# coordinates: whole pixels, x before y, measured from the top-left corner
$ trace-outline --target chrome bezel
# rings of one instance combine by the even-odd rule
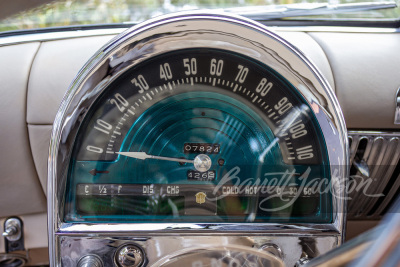
[[[348,143],[345,124],[341,110],[332,89],[312,63],[297,49],[261,24],[238,16],[212,12],[185,12],[159,17],[136,26],[122,33],[113,39],[95,54],[81,70],[66,93],[55,119],[51,139],[48,172],[48,215],[50,264],[57,265],[55,254],[58,248],[54,235],[77,235],[116,236],[136,233],[158,235],[169,235],[173,234],[186,235],[224,235],[258,235],[262,234],[283,235],[319,235],[324,236],[333,235],[338,236],[339,244],[343,234],[345,214],[345,181],[348,176]],[[321,112],[316,115],[327,145],[333,187],[334,219],[331,224],[282,224],[276,223],[230,224],[160,223],[93,224],[83,223],[70,224],[61,222],[64,196],[69,161],[76,135],[83,118],[95,100],[110,83],[131,67],[151,57],[171,51],[194,47],[216,48],[244,54],[269,66],[293,84],[310,105],[318,105]],[[108,66],[114,66],[118,63],[123,65],[116,70]]]

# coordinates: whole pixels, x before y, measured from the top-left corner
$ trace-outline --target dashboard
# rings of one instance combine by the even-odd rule
[[[221,16],[201,18],[198,14],[188,19],[182,16],[152,21],[126,32],[121,29],[53,33],[3,38],[0,48],[4,101],[1,105],[2,135],[2,145],[1,166],[3,174],[1,217],[19,215],[24,221],[26,246],[34,251],[47,247],[46,211],[49,210],[50,248],[59,254],[49,256],[53,266],[62,258],[64,266],[75,266],[82,257],[80,250],[90,255],[97,253],[87,248],[93,246],[112,258],[130,243],[147,256],[142,262],[168,267],[155,261],[189,247],[180,244],[213,246],[224,251],[229,243],[231,251],[246,247],[250,256],[254,247],[278,245],[279,250],[266,250],[290,266],[303,256],[304,246],[288,245],[313,236],[315,247],[307,253],[314,258],[343,243],[345,215],[349,215],[348,230],[356,233],[377,223],[398,192],[397,137],[395,119],[397,90],[400,86],[398,45],[400,36],[397,29],[292,27],[267,29],[248,20]],[[368,208],[356,209],[357,205],[349,199],[350,215],[333,195],[311,193],[304,187],[299,190],[302,176],[323,177],[340,182],[350,169],[349,160],[355,165],[353,172],[369,177],[386,177],[384,186],[367,189],[393,197],[379,200],[365,200]],[[237,167],[245,177],[254,178],[261,174],[290,172],[291,186],[258,184],[253,180],[241,187],[231,181],[220,183],[225,177],[238,175]],[[274,195],[298,196],[287,209],[277,209],[284,203],[270,197]],[[47,168],[48,153],[53,121],[55,121],[50,151],[49,188]],[[375,166],[379,163],[392,171],[383,174]],[[358,149],[366,138],[370,140],[362,152]],[[361,162],[364,157],[369,167],[365,173]],[[157,255],[148,252],[161,245]],[[102,246],[113,248],[109,252],[102,251]],[[211,243],[213,233],[219,236]],[[104,240],[113,240],[107,246]]]

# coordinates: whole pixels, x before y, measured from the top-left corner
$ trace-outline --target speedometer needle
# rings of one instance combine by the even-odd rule
[[[183,159],[179,158],[166,157],[150,155],[144,152],[114,152],[117,154],[123,155],[129,157],[143,160],[150,159],[154,159],[170,161],[178,162],[193,163],[194,163],[194,160]]]

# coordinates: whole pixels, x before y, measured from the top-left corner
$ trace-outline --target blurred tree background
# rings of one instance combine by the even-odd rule
[[[63,0],[48,3],[32,10],[26,11],[4,20],[0,21],[0,31],[4,31],[50,27],[75,25],[98,24],[121,23],[134,23],[142,21],[158,15],[177,11],[190,10],[202,8],[227,8],[253,6],[267,6],[283,4],[307,3],[324,3],[328,1],[331,4],[363,2],[360,0],[256,0]],[[376,19],[381,19],[396,18],[400,17],[399,8],[393,10],[371,11],[364,13],[359,13],[339,15],[331,15],[326,18]]]

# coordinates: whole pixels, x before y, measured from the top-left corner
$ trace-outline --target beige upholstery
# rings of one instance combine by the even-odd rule
[[[277,32],[281,36],[301,51],[311,62],[315,64],[315,65],[325,78],[331,86],[334,91],[335,89],[334,80],[331,67],[325,53],[316,41],[311,37],[307,34],[302,32]]]
[[[328,57],[335,78],[336,92],[343,111],[346,122],[348,128],[352,129],[363,128],[387,129],[400,128],[400,125],[394,125],[395,99],[396,92],[400,85],[400,34],[331,33],[310,33],[311,36],[321,45]]]
[[[42,187],[47,197],[47,169],[48,153],[48,149],[52,127],[52,125],[28,125],[29,137],[32,153],[33,158],[40,181]]]
[[[27,114],[27,122],[30,124],[52,124],[62,99],[71,82],[78,72],[94,53],[114,36],[102,36],[100,37],[92,37],[53,41],[42,43],[41,47],[32,66],[31,77],[29,84]]]
[[[41,212],[46,212],[46,201],[44,193],[39,181],[35,167],[32,159],[26,123],[26,93],[30,68],[33,59],[39,47],[39,43],[31,43],[12,46],[1,47],[0,52],[0,79],[1,83],[0,88],[1,97],[0,106],[0,152],[0,194],[1,198],[0,205],[0,218],[12,215],[17,215]]]

